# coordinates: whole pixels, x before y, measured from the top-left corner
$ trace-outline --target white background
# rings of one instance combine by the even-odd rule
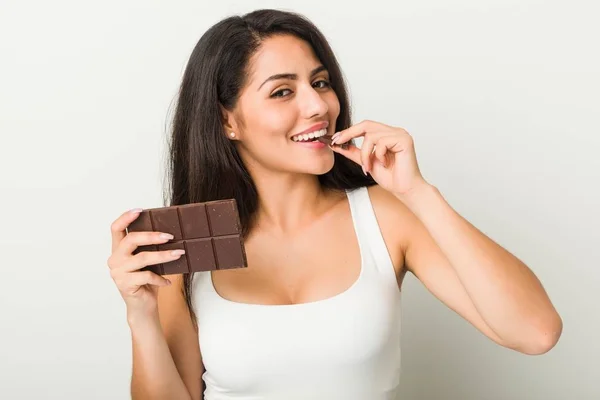
[[[0,1],[0,147],[1,187],[0,394],[1,399],[129,399],[131,348],[124,306],[105,265],[110,251],[109,224],[127,208],[161,206],[165,132],[181,75],[193,46],[208,27],[227,15],[265,7],[278,7],[298,11],[310,17],[329,38],[349,81],[356,120],[372,119],[407,129],[414,137],[422,171],[461,214],[527,263],[541,279],[564,320],[564,333],[558,345],[548,354],[532,358],[497,346],[433,298],[412,276],[404,286],[402,399],[496,399],[591,400],[600,398],[600,268],[599,256],[600,151],[599,4],[593,1],[483,0],[338,3],[331,1],[264,2],[256,1]]]

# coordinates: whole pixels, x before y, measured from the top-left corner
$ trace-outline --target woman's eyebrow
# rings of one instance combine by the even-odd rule
[[[262,86],[266,83],[270,81],[276,80],[283,79],[297,80],[298,78],[297,74],[289,73],[280,73],[282,74],[277,74],[273,75],[268,78],[261,84],[257,90],[260,90]],[[326,70],[325,66],[321,65],[311,71],[310,76],[311,78],[315,75],[321,72]]]

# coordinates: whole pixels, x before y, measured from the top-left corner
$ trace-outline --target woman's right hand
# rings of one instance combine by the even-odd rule
[[[136,232],[126,233],[126,229],[140,214],[141,210],[137,209],[126,212],[113,222],[111,226],[112,242],[112,253],[107,261],[111,276],[118,288],[126,304],[128,319],[135,317],[151,317],[157,313],[157,300],[158,288],[172,284],[169,280],[151,271],[139,271],[144,267],[175,260],[181,257],[183,250],[175,250],[175,255],[170,251],[143,251],[136,254],[132,254],[138,246],[164,243],[173,238],[160,232]]]

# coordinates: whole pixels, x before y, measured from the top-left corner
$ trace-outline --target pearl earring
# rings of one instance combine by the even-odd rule
[[[233,132],[231,132],[230,135],[231,138],[234,138],[235,137],[235,133]]]

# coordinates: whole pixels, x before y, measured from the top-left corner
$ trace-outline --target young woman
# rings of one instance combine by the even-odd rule
[[[420,174],[411,135],[403,129],[368,120],[351,126],[350,107],[340,68],[325,38],[314,25],[299,15],[273,10],[259,10],[240,17],[228,17],[205,32],[191,55],[181,87],[170,146],[170,205],[235,198],[240,211],[249,268],[163,277],[140,269],[182,256],[164,251],[132,254],[138,246],[168,241],[156,232],[126,234],[126,227],[138,217],[140,209],[125,213],[112,223],[112,252],[107,264],[126,304],[133,343],[132,395],[134,399],[394,399],[400,379],[400,287],[407,270],[412,273],[441,301],[498,344],[526,354],[542,354],[553,347],[561,334],[562,322],[538,279],[520,260],[491,240],[454,211],[439,191]],[[333,145],[324,145],[314,139],[322,134],[333,135]],[[365,140],[360,148],[351,143],[360,136]]]

